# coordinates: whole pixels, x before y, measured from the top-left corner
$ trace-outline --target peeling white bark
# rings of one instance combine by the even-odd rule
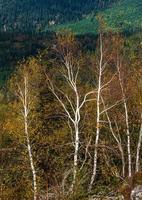
[[[108,59],[104,57],[103,40],[102,35],[101,33],[100,36],[100,54],[98,70],[98,77],[97,94],[96,112],[96,126],[95,143],[94,154],[93,171],[91,176],[91,180],[89,186],[89,193],[92,190],[93,184],[94,183],[97,172],[98,154],[98,147],[100,135],[101,125],[102,121],[101,120],[101,115],[106,113],[109,110],[116,106],[120,103],[123,101],[121,100],[116,102],[112,105],[107,108],[102,109],[102,101],[101,96],[103,92],[104,89],[106,89],[116,76],[117,73],[116,73],[112,76],[110,80],[105,83],[103,82],[103,78],[105,75],[105,70],[108,63],[108,61],[104,59]]]
[[[89,191],[93,190],[92,189],[93,184],[96,176],[97,168],[98,151],[98,147],[100,132],[100,105],[101,91],[101,87],[103,86],[101,86],[103,67],[103,50],[102,37],[100,34],[100,54],[99,71],[98,83],[97,98],[97,112],[96,129],[96,135],[95,144],[94,155],[93,170],[90,183],[89,186]]]
[[[34,165],[32,151],[30,141],[28,127],[28,116],[30,111],[29,104],[30,106],[28,99],[29,99],[28,92],[29,94],[28,87],[28,79],[25,74],[24,78],[24,82],[23,85],[24,83],[23,92],[22,89],[18,84],[18,91],[19,89],[18,94],[20,100],[21,100],[23,107],[22,113],[24,121],[24,130],[26,138],[28,154],[29,154],[29,158],[31,169],[32,174],[33,178],[33,186],[34,196],[34,200],[37,200],[37,182],[35,167]]]
[[[66,69],[66,73],[65,71],[62,75],[65,79],[69,86],[72,90],[73,91],[74,99],[73,99],[66,94],[57,87],[54,86],[52,82],[49,78],[47,74],[46,73],[48,84],[48,86],[63,108],[68,118],[72,124],[73,125],[74,139],[73,144],[74,142],[74,152],[73,171],[73,179],[70,191],[73,192],[76,181],[77,174],[78,168],[78,159],[80,140],[80,134],[79,127],[81,119],[81,110],[85,103],[90,101],[94,101],[94,99],[93,98],[89,98],[89,95],[93,94],[96,92],[94,90],[89,92],[82,96],[79,92],[78,89],[79,91],[77,84],[79,69],[79,67],[77,70],[73,70],[74,64],[70,59],[71,58],[67,56],[63,56],[63,61],[62,59],[64,69]],[[66,106],[66,102],[68,102],[70,108],[69,110]],[[61,94],[64,96],[64,100],[61,99],[59,94]]]
[[[131,177],[132,175],[132,168],[131,153],[131,142],[130,133],[129,120],[128,109],[127,105],[126,98],[124,90],[124,87],[121,75],[120,67],[121,63],[120,64],[118,60],[117,66],[119,81],[121,89],[123,100],[124,109],[125,113],[125,117],[126,129],[127,141],[127,145],[128,161],[128,176]]]
[[[137,173],[140,169],[140,153],[142,141],[142,123],[141,125],[139,134],[139,138],[137,147],[136,160],[136,166],[135,170]],[[142,113],[141,115],[141,120],[142,118]]]

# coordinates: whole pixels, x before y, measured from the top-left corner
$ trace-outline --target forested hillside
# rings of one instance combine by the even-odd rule
[[[53,23],[55,25],[73,22],[80,20],[90,13],[92,12],[96,13],[101,10],[103,10],[113,5],[114,0],[101,1],[97,0],[82,0],[80,1],[70,0],[22,0],[0,0],[0,62],[0,70],[1,74],[0,81],[0,86],[3,85],[10,74],[15,68],[16,62],[26,57],[34,54],[45,47],[48,39],[51,35],[48,33],[47,27],[52,27]]]
[[[137,32],[142,30],[142,0],[119,0],[121,1],[117,1],[108,8],[97,13],[98,14],[102,16],[106,27],[106,31],[120,32],[127,33],[132,33]],[[45,30],[49,30],[58,31],[62,29],[68,29],[73,31],[77,34],[86,34],[88,33],[97,34],[98,30],[98,21],[96,17],[96,13],[92,12],[93,13],[90,13],[81,20],[69,23],[70,22],[63,24],[51,26],[47,26]]]
[[[1,73],[0,82],[1,86],[15,67],[14,66],[18,60],[33,54],[46,46],[46,40],[50,36],[49,32],[56,32],[62,29],[68,29],[74,32],[79,35],[88,34],[97,34],[98,22],[96,19],[96,16],[101,13],[103,17],[107,31],[121,32],[133,34],[133,32],[139,32],[141,29],[141,24],[142,16],[141,12],[142,6],[141,1],[137,0],[101,0],[103,1],[95,0],[86,0],[78,1],[72,0],[68,1],[58,0],[38,0],[40,1],[32,0],[21,0],[23,1],[15,0],[0,0],[0,68]]]
[[[0,0],[0,27],[1,31],[12,31],[16,32],[20,31],[27,32],[37,31],[41,31],[47,26],[53,23],[56,24],[61,24],[66,22],[75,21],[82,19],[86,15],[92,12],[96,13],[97,11],[102,10],[112,5],[112,3],[117,1],[111,0],[77,0],[79,1],[73,0],[20,0],[22,1],[16,0]]]
[[[142,4],[141,0],[90,0],[84,0],[80,1],[70,0],[33,0],[24,0],[20,1],[16,0],[0,0],[0,30],[6,32],[38,32],[52,31],[56,31],[60,29],[67,28],[79,34],[90,33],[97,33],[97,25],[96,15],[100,13],[102,14],[107,25],[109,29],[110,28],[114,31],[135,31],[141,27],[141,22],[142,16],[141,12],[142,8]]]

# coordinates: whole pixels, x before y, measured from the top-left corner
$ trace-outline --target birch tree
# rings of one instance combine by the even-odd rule
[[[38,76],[37,71],[38,66],[36,62],[36,59],[30,59],[27,61],[22,63],[19,67],[16,72],[13,76],[10,81],[12,93],[13,91],[16,97],[15,101],[16,107],[15,105],[16,112],[19,113],[19,117],[22,129],[19,130],[24,132],[18,134],[21,135],[22,140],[26,143],[26,147],[28,154],[28,159],[30,168],[32,175],[32,181],[33,189],[32,189],[34,197],[32,199],[37,200],[37,175],[34,158],[33,154],[31,137],[32,133],[33,116],[31,115],[35,115],[35,108],[37,104],[38,92],[39,89],[35,87],[38,85],[38,82],[40,80],[40,76]],[[38,81],[37,80],[38,77]]]
[[[97,103],[96,103],[97,108],[97,112],[96,129],[96,135],[95,144],[94,157],[93,172],[91,177],[91,181],[89,187],[89,191],[91,191],[93,183],[94,183],[95,178],[97,170],[97,166],[98,152],[98,147],[100,132],[100,105],[101,95],[102,79],[102,74],[104,69],[102,68],[104,68],[103,61],[103,48],[102,39],[102,35],[100,35],[100,52],[99,69],[98,83],[97,96]]]
[[[27,145],[27,149],[28,151],[30,164],[33,178],[33,184],[34,196],[34,200],[38,199],[37,198],[37,183],[36,172],[34,164],[32,150],[30,141],[29,132],[29,119],[28,119],[30,111],[31,107],[30,109],[30,104],[32,100],[33,99],[30,99],[29,93],[28,80],[28,76],[29,75],[25,74],[23,76],[23,83],[24,87],[22,88],[18,83],[18,93],[17,93],[20,100],[21,100],[23,107],[23,109],[21,111],[23,117],[24,123],[24,132],[26,137]]]
[[[142,141],[142,122],[141,124],[139,133],[139,137],[136,151],[136,162],[135,171],[138,172],[139,172],[140,168],[140,153]],[[141,115],[141,120],[142,118],[142,113]]]
[[[140,163],[141,157],[140,157],[142,142],[142,114],[141,107],[142,97],[141,93],[142,95],[141,84],[141,73],[142,75],[141,66],[141,60],[140,63],[138,61],[137,65],[138,65],[136,70],[138,71],[135,71],[135,68],[133,72],[135,74],[134,76],[134,80],[135,84],[133,90],[134,92],[135,90],[135,95],[136,105],[137,103],[140,119],[140,123],[139,134],[137,146],[136,153],[135,169],[135,172],[139,172],[141,170]]]
[[[102,98],[103,93],[107,88],[109,85],[115,78],[117,74],[118,73],[114,73],[108,80],[106,80],[107,72],[108,71],[107,68],[108,68],[111,57],[111,55],[108,56],[107,51],[108,51],[107,47],[104,46],[103,41],[103,36],[104,35],[100,34],[99,41],[99,60],[96,65],[97,65],[97,73],[96,71],[97,77],[96,76],[97,82],[96,87],[97,92],[96,108],[96,125],[95,142],[93,166],[93,171],[91,176],[91,180],[89,186],[89,191],[93,190],[92,189],[93,183],[94,183],[97,172],[98,154],[98,149],[100,134],[102,123],[102,118],[101,116],[107,112],[109,110],[121,103],[121,99],[117,101],[113,104],[109,106],[104,109],[102,105],[103,105]]]
[[[61,36],[58,40],[58,45],[56,49],[57,55],[60,59],[60,69],[61,75],[64,81],[64,89],[66,84],[67,86],[71,92],[70,96],[67,91],[64,91],[54,84],[48,74],[46,74],[47,78],[48,86],[51,91],[58,101],[62,107],[68,120],[69,120],[69,128],[73,127],[74,140],[73,142],[74,150],[73,171],[73,179],[71,187],[72,192],[76,183],[76,179],[78,170],[78,159],[79,155],[80,139],[80,125],[82,118],[82,112],[81,114],[82,109],[86,103],[94,100],[94,96],[95,90],[91,90],[88,92],[82,93],[79,84],[80,64],[78,50],[76,52],[75,49],[77,44],[76,43],[73,35],[71,34],[70,34],[66,36]]]

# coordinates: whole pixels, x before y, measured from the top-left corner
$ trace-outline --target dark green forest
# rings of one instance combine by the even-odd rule
[[[43,30],[47,25],[48,27],[49,22],[53,20],[57,24],[61,24],[67,22],[79,20],[83,18],[83,15],[86,15],[92,12],[97,12],[100,10],[106,9],[107,7],[111,6],[113,2],[116,2],[113,0],[101,0],[103,1],[95,0],[77,0],[79,1],[73,0],[38,0],[0,0],[0,29],[7,32],[8,31],[13,32],[27,32],[31,31],[31,32],[35,31],[39,32]]]

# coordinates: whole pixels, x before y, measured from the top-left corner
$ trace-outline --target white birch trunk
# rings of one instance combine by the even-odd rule
[[[127,141],[127,145],[128,161],[128,176],[131,177],[132,175],[132,168],[131,153],[131,140],[130,135],[129,120],[128,109],[125,95],[123,83],[121,76],[120,67],[118,62],[117,66],[119,78],[119,81],[121,89],[123,99],[123,103],[125,112],[125,117],[126,129]]]
[[[77,172],[78,168],[78,157],[79,143],[79,134],[78,125],[75,129],[75,145],[74,160],[73,175],[73,180],[71,188],[71,191],[73,191],[76,181]]]
[[[74,100],[58,88],[55,88],[52,82],[47,75],[48,85],[50,89],[59,102],[63,108],[69,120],[72,124],[73,125],[74,139],[73,143],[74,145],[74,151],[73,170],[73,180],[70,189],[71,192],[73,192],[76,182],[77,173],[78,169],[78,159],[80,140],[80,136],[79,127],[81,119],[81,110],[85,103],[89,101],[94,101],[94,99],[92,98],[88,98],[88,96],[95,93],[94,90],[89,92],[84,95],[83,94],[83,99],[82,101],[78,90],[77,83],[78,73],[79,69],[76,69],[78,70],[74,72],[73,69],[74,64],[71,62],[70,61],[68,57],[66,57],[66,59],[62,61],[67,72],[62,74],[69,86],[72,90],[74,96]],[[61,94],[64,96],[65,100],[65,102],[60,98],[59,94]],[[68,102],[70,108],[69,110],[66,106],[66,102]]]
[[[129,122],[128,111],[127,107],[126,100],[124,100],[125,113],[126,121],[127,135],[127,144],[128,158],[128,169],[129,177],[133,176],[132,175],[132,169],[131,154],[131,142],[130,137]]]
[[[33,183],[34,199],[35,200],[37,200],[37,186],[36,173],[34,164],[33,159],[32,151],[30,141],[28,129],[28,119],[29,111],[30,107],[29,109],[28,94],[29,96],[28,91],[28,81],[26,75],[24,78],[24,91],[22,91],[22,87],[21,89],[19,85],[18,84],[19,92],[19,97],[23,105],[23,110],[22,112],[24,120],[24,130],[26,138],[28,154],[29,156],[30,165],[33,179],[32,181]]]
[[[79,107],[80,105],[79,94],[78,94],[76,86],[75,87],[76,101],[76,105],[75,120],[74,124],[75,128],[75,146],[74,159],[74,163],[73,178],[73,182],[72,184],[73,188],[76,182],[76,179],[78,167],[78,159],[79,143],[79,129],[80,115],[80,111]]]
[[[98,154],[98,147],[100,135],[101,123],[101,119],[100,119],[102,114],[106,113],[107,110],[109,110],[120,103],[120,101],[118,101],[114,104],[107,108],[103,110],[101,108],[102,98],[101,100],[103,90],[112,82],[116,75],[116,74],[113,75],[110,80],[104,83],[103,82],[103,78],[105,74],[105,72],[106,66],[108,62],[106,59],[104,63],[104,54],[103,45],[102,34],[100,34],[100,56],[98,70],[98,78],[97,93],[96,114],[97,115],[96,120],[97,127],[96,128],[96,133],[94,154],[93,171],[91,176],[91,180],[89,186],[89,193],[92,189],[93,183],[94,183],[97,172]],[[121,148],[121,153],[123,154],[123,150]],[[124,165],[124,159],[123,161],[123,167]],[[123,174],[124,172],[124,167],[123,169]],[[124,155],[121,156],[125,157],[124,156]]]
[[[32,152],[29,138],[28,129],[27,123],[27,119],[25,119],[25,133],[27,142],[27,146],[29,157],[31,168],[32,173],[33,177],[33,181],[34,195],[34,200],[37,200],[37,188],[36,177],[36,173],[33,160]]]
[[[110,130],[112,134],[112,135],[117,143],[121,156],[122,166],[122,176],[124,179],[125,175],[125,160],[124,153],[121,142],[119,140],[115,134],[113,128],[112,129],[112,124],[110,119],[108,115],[108,113],[106,114],[108,119]]]
[[[93,90],[81,95],[77,82],[78,82],[79,68],[80,68],[79,64],[73,56],[69,49],[65,52],[60,49],[59,48],[59,52],[57,48],[57,51],[59,54],[61,58],[62,66],[61,66],[64,70],[63,69],[62,76],[64,77],[65,81],[68,85],[72,92],[70,96],[66,93],[58,88],[58,86],[54,86],[47,74],[46,73],[49,88],[57,99],[58,101],[61,105],[66,114],[66,115],[69,120],[69,126],[71,130],[74,133],[73,138],[74,151],[73,166],[73,178],[72,183],[70,189],[71,192],[73,192],[76,182],[77,175],[78,171],[78,159],[80,143],[80,128],[79,128],[81,120],[81,111],[86,102],[93,101],[94,101],[94,99],[88,96],[95,93],[95,91]],[[62,95],[62,98],[59,96]],[[71,122],[72,126],[70,126]]]
[[[137,147],[136,160],[136,166],[135,170],[137,173],[140,169],[140,153],[142,141],[142,123],[140,129],[138,144]],[[141,114],[141,118],[142,120],[142,116]]]
[[[97,169],[98,152],[98,147],[100,132],[100,105],[101,89],[102,73],[102,67],[103,63],[102,65],[103,59],[103,50],[102,41],[102,37],[100,34],[100,56],[99,71],[98,83],[97,98],[97,113],[96,128],[96,135],[95,144],[94,155],[93,170],[91,177],[91,180],[89,186],[89,193],[92,189],[92,187],[95,180]]]

